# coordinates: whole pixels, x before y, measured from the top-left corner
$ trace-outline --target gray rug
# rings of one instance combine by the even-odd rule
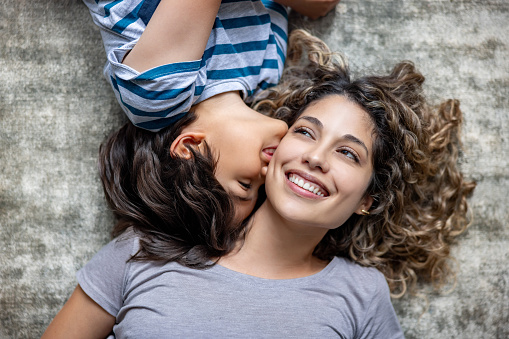
[[[104,137],[124,121],[109,86],[102,77],[102,67],[105,57],[98,31],[93,24],[86,8],[80,1],[14,0],[0,2],[0,338],[38,338],[76,286],[75,273],[108,239],[113,219],[105,204],[96,169],[97,149]],[[343,0],[334,12],[319,21],[308,21],[296,15],[290,16],[295,27],[306,27],[324,39],[334,50],[346,53],[355,72],[364,69],[384,71],[403,58],[414,61],[427,78],[426,90],[433,100],[452,97],[460,99],[465,118],[463,138],[465,149],[461,165],[468,177],[476,180],[479,184],[470,202],[476,219],[454,249],[460,270],[456,288],[448,294],[431,294],[428,299],[404,298],[394,303],[407,338],[509,338],[509,230],[508,226],[509,184],[509,2],[505,0]]]

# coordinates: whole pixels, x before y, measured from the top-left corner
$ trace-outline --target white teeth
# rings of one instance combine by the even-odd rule
[[[311,192],[319,196],[324,197],[324,194],[320,192],[319,193],[319,188],[312,185],[306,182],[305,183],[303,179],[299,179],[293,175],[292,174],[289,178],[290,181],[295,184],[302,188]]]

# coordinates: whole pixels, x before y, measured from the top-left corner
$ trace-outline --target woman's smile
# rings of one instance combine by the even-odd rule
[[[304,172],[298,171],[292,171],[287,174],[287,178],[289,182],[289,187],[298,194],[302,195],[305,197],[310,197],[314,199],[319,198],[325,197],[329,195],[327,189],[325,189],[323,184],[316,178]]]

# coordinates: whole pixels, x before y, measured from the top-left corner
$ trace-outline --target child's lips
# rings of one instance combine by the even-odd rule
[[[262,151],[265,156],[268,162],[269,161],[272,159],[272,158],[277,148],[277,146],[273,146],[265,148]]]

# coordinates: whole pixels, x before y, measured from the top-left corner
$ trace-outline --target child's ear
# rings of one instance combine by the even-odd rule
[[[362,200],[358,208],[355,213],[361,215],[369,215],[369,209],[370,209],[372,205],[374,200],[373,197],[367,194],[366,195]]]
[[[176,155],[185,159],[189,159],[193,156],[189,148],[189,147],[194,149],[196,151],[200,151],[200,146],[202,146],[205,139],[205,134],[198,132],[187,132],[179,135],[172,143],[170,147],[170,152]]]

